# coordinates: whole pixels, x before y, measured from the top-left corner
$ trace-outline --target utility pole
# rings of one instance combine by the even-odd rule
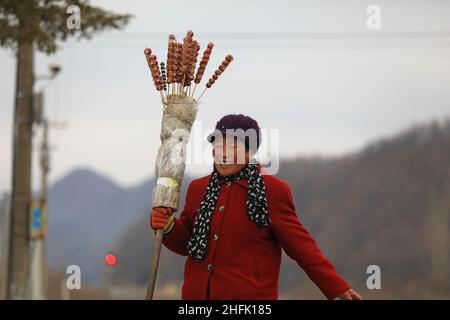
[[[42,120],[43,130],[43,135],[40,150],[41,185],[40,196],[40,228],[38,237],[33,240],[33,252],[31,260],[31,298],[37,300],[47,299],[47,239],[46,235],[47,225],[47,215],[48,203],[47,199],[48,195],[47,178],[49,170],[49,157],[48,134],[48,120]]]
[[[9,237],[9,229],[10,225],[9,216],[9,194],[6,192],[4,192],[2,200],[2,253],[1,278],[0,299],[6,299],[8,271],[8,259]]]
[[[48,267],[47,256],[48,240],[47,236],[48,214],[48,175],[50,171],[50,157],[49,134],[50,125],[54,128],[64,128],[66,124],[61,122],[51,122],[45,118],[42,121],[42,141],[40,147],[40,164],[41,174],[40,199],[39,204],[40,210],[39,225],[39,230],[31,230],[36,231],[36,235],[31,234],[33,249],[31,268],[31,298],[38,300],[46,299],[48,290]],[[57,72],[52,71],[53,76],[49,79],[53,79],[59,71]],[[44,93],[40,93],[42,97]]]
[[[48,216],[48,176],[50,169],[50,159],[48,137],[49,124],[46,118],[43,124],[43,138],[41,146],[40,162],[41,170],[41,198],[45,207],[43,211],[44,212],[43,231],[43,238],[40,242],[42,243],[42,260],[41,265],[42,275],[42,279],[44,291],[44,297],[48,296],[47,295],[48,285],[48,275],[47,256],[48,240],[47,236]]]
[[[11,212],[10,216],[11,222],[8,266],[7,299],[26,299],[29,280],[30,252],[29,233],[29,215],[31,195],[31,173],[32,139],[32,106],[34,77],[33,72],[34,61],[33,48],[33,42],[25,39],[18,42],[15,106],[13,129],[13,166]]]

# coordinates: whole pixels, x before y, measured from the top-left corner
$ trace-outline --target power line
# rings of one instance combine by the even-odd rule
[[[199,38],[205,38],[219,40],[259,41],[264,40],[278,41],[289,40],[297,41],[300,40],[337,40],[341,39],[352,40],[367,40],[390,39],[422,39],[426,40],[435,39],[450,38],[450,30],[430,30],[426,31],[422,30],[408,31],[379,31],[377,30],[369,31],[361,32],[198,32]],[[162,32],[121,32],[103,36],[99,39],[104,40],[108,38],[113,39],[130,40],[167,41],[167,34]]]

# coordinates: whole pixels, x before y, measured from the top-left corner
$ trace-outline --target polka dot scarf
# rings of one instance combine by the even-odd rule
[[[220,181],[229,182],[235,180],[248,179],[248,186],[246,206],[248,218],[260,227],[268,226],[271,222],[268,214],[267,203],[264,180],[259,170],[258,164],[255,160],[251,160],[241,171],[232,176],[221,176],[215,168],[211,176],[204,196],[196,215],[190,239],[187,246],[189,254],[197,261],[203,260],[206,256],[210,223],[220,191]]]

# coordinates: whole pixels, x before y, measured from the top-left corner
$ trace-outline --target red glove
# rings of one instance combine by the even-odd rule
[[[151,214],[151,226],[153,230],[162,229],[163,229],[163,233],[166,234],[170,232],[173,227],[174,223],[174,219],[175,217],[173,214],[172,208],[161,207],[157,207],[155,208],[154,208]]]

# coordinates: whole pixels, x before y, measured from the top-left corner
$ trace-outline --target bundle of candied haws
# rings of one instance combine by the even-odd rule
[[[209,61],[214,44],[209,42],[204,52],[197,68],[197,60],[200,49],[200,44],[193,38],[194,34],[190,29],[182,42],[178,42],[173,34],[169,34],[168,43],[167,60],[165,64],[162,62],[158,64],[157,57],[150,48],[146,48],[144,52],[153,80],[156,90],[160,92],[163,103],[167,103],[170,99],[183,98],[188,97],[197,101],[201,98],[207,89],[209,89],[226,69],[233,59],[232,55],[228,54],[206,83],[205,88],[197,98],[194,97],[196,87],[200,84]]]

